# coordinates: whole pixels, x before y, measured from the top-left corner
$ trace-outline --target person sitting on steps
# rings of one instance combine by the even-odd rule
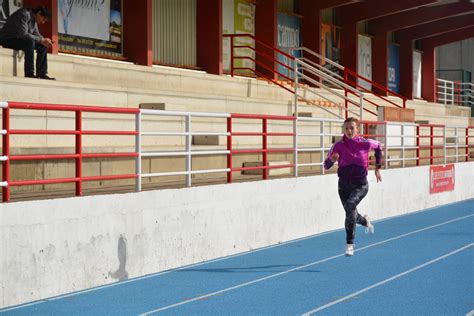
[[[46,23],[51,14],[48,8],[41,6],[33,9],[23,8],[18,10],[9,17],[3,27],[0,31],[0,43],[3,47],[18,50],[23,50],[25,54],[24,69],[25,77],[54,80],[56,79],[48,76],[47,55],[47,49],[53,45],[51,39],[43,37],[39,32],[38,25]],[[34,53],[35,49],[37,53],[36,64],[36,74],[35,76]]]

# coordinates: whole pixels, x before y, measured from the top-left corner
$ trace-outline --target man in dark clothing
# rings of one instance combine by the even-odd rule
[[[46,79],[55,80],[47,75],[47,50],[52,44],[51,39],[43,37],[39,32],[38,27],[39,24],[44,24],[51,15],[47,7],[38,7],[34,9],[23,8],[18,10],[8,18],[4,26],[0,31],[0,43],[3,47],[25,51],[25,58],[24,67],[25,77]],[[34,57],[34,53],[35,49],[37,53],[36,66],[36,74],[35,76]]]

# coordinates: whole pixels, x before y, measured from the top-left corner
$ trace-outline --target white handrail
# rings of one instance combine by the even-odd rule
[[[144,157],[185,157],[185,170],[172,172],[144,173],[141,169],[141,162],[136,164],[140,181],[137,181],[137,190],[141,192],[141,178],[145,178],[171,176],[179,176],[184,175],[186,178],[186,186],[192,186],[192,175],[196,174],[225,172],[229,172],[231,169],[216,169],[192,170],[192,156],[219,155],[227,155],[231,152],[228,150],[193,150],[192,145],[192,136],[228,136],[231,134],[226,131],[220,132],[211,131],[207,132],[198,132],[192,130],[192,118],[196,117],[203,118],[221,118],[225,119],[231,117],[231,113],[197,112],[173,111],[146,109],[140,109],[140,120],[145,115],[168,117],[179,117],[184,118],[185,124],[184,131],[180,132],[170,131],[142,131],[142,123],[137,123],[137,127],[140,137],[145,136],[149,137],[154,136],[180,136],[185,138],[185,150],[177,151],[143,152],[141,146],[142,142],[137,142],[141,148],[137,149],[140,159]]]
[[[449,104],[455,104],[459,101],[459,105],[467,106],[474,105],[474,84],[469,82],[456,82],[448,80],[437,78],[436,88],[436,97],[438,103]]]

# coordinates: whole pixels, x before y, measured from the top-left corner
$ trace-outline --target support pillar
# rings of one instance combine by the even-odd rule
[[[422,98],[430,102],[436,102],[436,76],[435,69],[436,63],[435,52],[435,48],[432,46],[428,47],[423,47],[422,60]]]
[[[346,67],[352,70],[357,71],[358,54],[358,31],[356,22],[350,22],[352,23],[343,24],[343,29],[341,41],[341,60],[342,60],[341,64]]]
[[[384,87],[388,87],[388,40],[386,31],[379,32],[375,32],[372,43],[372,54],[373,58],[372,65],[372,80],[384,86]],[[386,91],[381,90],[374,87],[373,88],[377,94],[385,96],[387,95]]]
[[[255,34],[256,38],[271,46],[276,46],[277,42],[277,2],[273,0],[259,0],[256,5],[255,22]],[[276,63],[258,54],[256,56],[256,60],[264,64],[271,69],[276,70]],[[277,74],[263,67],[256,65],[257,71],[273,79],[277,79]],[[273,51],[260,45],[256,44],[256,51],[271,56],[276,59]]]
[[[149,66],[153,65],[152,38],[152,0],[145,0],[137,1],[125,0],[123,3],[123,34],[124,44],[123,42],[124,57],[135,64]]]
[[[303,16],[301,29],[303,42],[302,41],[302,46],[306,47],[311,50],[317,53],[321,53],[321,25],[322,21],[321,16],[321,9],[317,1],[311,0],[300,0],[299,5],[299,14]],[[309,55],[307,57],[315,62],[319,62],[319,60],[311,58],[313,57]]]
[[[411,39],[407,40],[403,38],[400,42],[400,90],[401,94],[408,99],[413,99],[413,42]]]
[[[223,48],[222,44],[223,38],[222,0],[197,0],[197,66],[209,73],[219,75],[223,75]]]

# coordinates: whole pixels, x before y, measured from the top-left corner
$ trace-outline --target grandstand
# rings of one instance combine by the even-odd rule
[[[239,253],[341,228],[344,220],[336,191],[337,176],[321,167],[331,145],[341,136],[341,122],[350,115],[361,119],[363,135],[384,143],[383,168],[384,182],[376,186],[370,177],[371,192],[362,205],[376,221],[446,204],[473,199],[472,178],[474,171],[474,126],[471,82],[458,83],[455,94],[454,82],[436,77],[434,49],[447,43],[472,39],[474,3],[467,1],[403,1],[383,7],[374,1],[246,0],[188,0],[184,1],[146,0],[137,5],[128,0],[107,2],[115,18],[106,29],[114,39],[97,40],[95,48],[81,46],[81,36],[62,33],[56,22],[61,12],[56,1],[40,1],[53,10],[53,21],[42,28],[42,33],[56,40],[48,57],[49,71],[57,81],[23,78],[23,52],[0,47],[0,106],[2,113],[2,177],[0,287],[0,314],[4,308]],[[435,194],[433,174],[446,166],[455,187]],[[252,24],[248,33],[238,28],[240,18]],[[416,48],[423,49],[423,58],[416,62]],[[228,14],[234,15],[232,28],[228,29]],[[414,64],[423,75],[416,79]],[[69,28],[79,22],[71,17]],[[39,1],[23,1],[26,6]],[[76,36],[76,46],[69,43]],[[364,57],[368,64],[357,62]],[[371,156],[370,170],[375,162]]]

